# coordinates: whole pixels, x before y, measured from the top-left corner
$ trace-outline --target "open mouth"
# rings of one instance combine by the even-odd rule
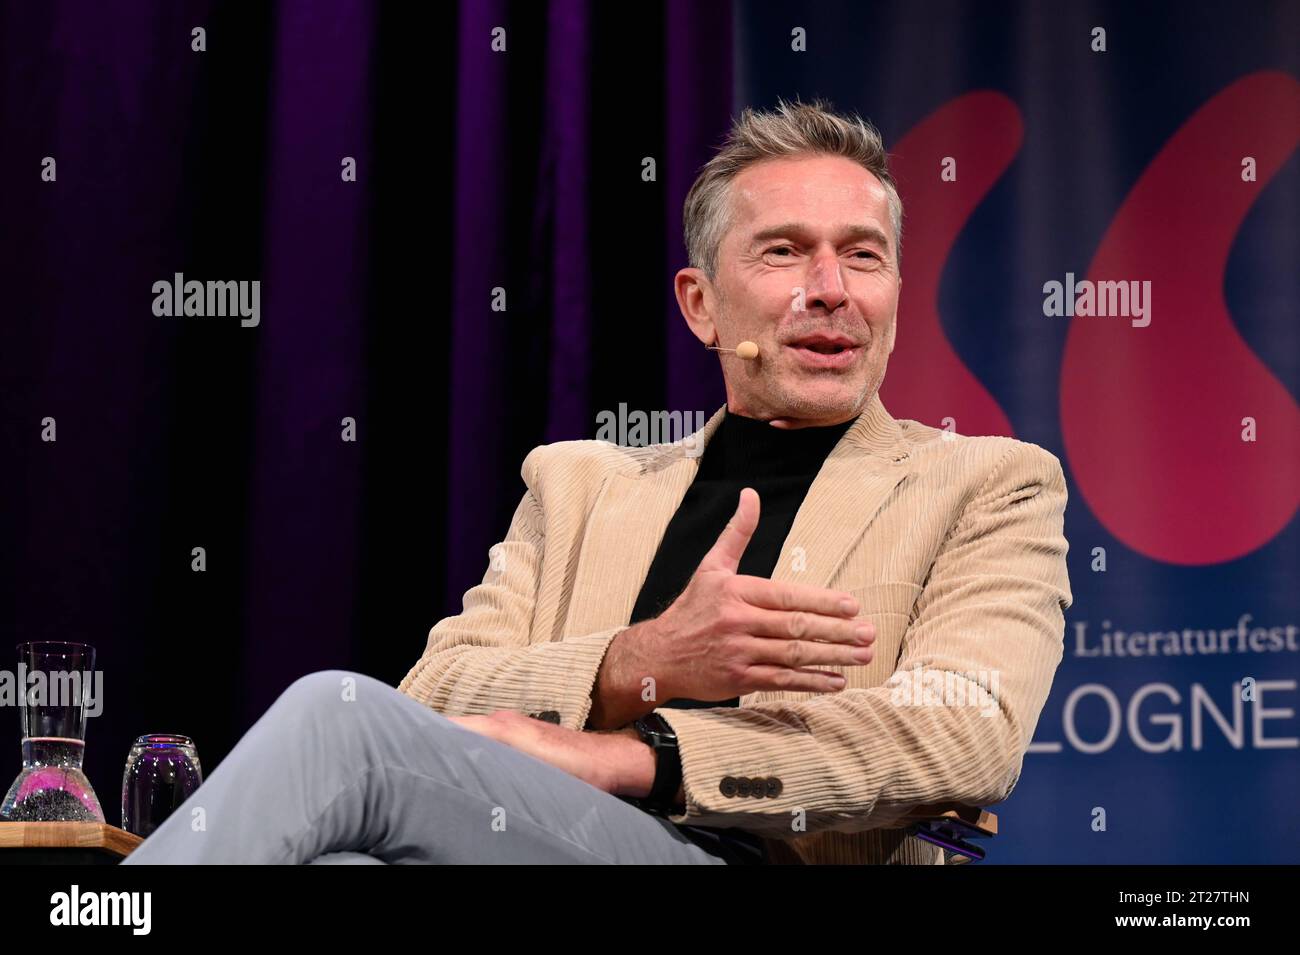
[[[853,366],[861,346],[844,336],[823,333],[812,335],[787,345],[799,358],[804,365],[816,369],[846,369]]]

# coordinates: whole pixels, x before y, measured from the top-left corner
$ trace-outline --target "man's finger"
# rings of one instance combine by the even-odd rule
[[[842,674],[832,671],[823,671],[810,668],[791,669],[786,667],[765,665],[756,665],[749,668],[746,673],[746,683],[755,690],[770,690],[790,692],[836,693],[845,686],[846,680]]]
[[[842,644],[849,651],[872,645],[876,637],[876,626],[868,620],[835,618],[818,614],[798,612],[792,613],[753,608],[736,629],[770,644],[798,640],[831,644]],[[827,650],[827,656],[817,661],[824,663],[851,664],[853,660],[838,650]],[[788,652],[780,647],[773,649],[769,646],[770,651],[775,653]]]
[[[739,597],[750,605],[772,610],[798,610],[838,617],[855,617],[860,610],[859,602],[850,593],[795,582],[775,581],[765,578],[743,574],[735,583]]]
[[[759,496],[755,490],[747,487],[741,490],[737,510],[699,566],[698,571],[728,571],[735,574],[741,558],[757,526],[760,508]]]

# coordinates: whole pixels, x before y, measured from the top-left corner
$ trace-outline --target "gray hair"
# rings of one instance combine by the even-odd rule
[[[807,105],[796,99],[792,104],[779,99],[774,112],[760,112],[746,107],[732,127],[718,153],[704,165],[686,197],[683,214],[684,234],[690,266],[703,270],[710,279],[715,278],[720,244],[731,223],[730,184],[744,169],[763,160],[808,155],[840,155],[862,165],[880,181],[887,194],[896,247],[895,262],[901,270],[902,204],[888,166],[888,156],[879,130],[856,114],[838,115],[827,101],[819,98]]]

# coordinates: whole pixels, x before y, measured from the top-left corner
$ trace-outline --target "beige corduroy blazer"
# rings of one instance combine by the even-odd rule
[[[740,697],[740,708],[657,709],[678,734],[687,804],[674,823],[747,829],[764,837],[775,862],[943,863],[940,849],[905,833],[902,817],[917,805],[956,802],[987,807],[1006,798],[1014,787],[1063,651],[1064,611],[1071,603],[1062,520],[1068,494],[1058,458],[1038,446],[1003,437],[967,437],[889,416],[877,394],[827,457],[797,514],[771,577],[853,592],[877,632],[874,660],[865,666],[823,667],[844,673],[847,687],[834,694],[756,692]],[[527,488],[504,541],[493,548],[487,574],[464,598],[463,612],[432,627],[425,651],[397,688],[445,715],[556,711],[567,728],[585,728],[604,651],[628,620],[666,527],[695,476],[701,452],[724,416],[721,407],[700,431],[682,441],[632,448],[595,440],[565,441],[533,449],[521,467]]]

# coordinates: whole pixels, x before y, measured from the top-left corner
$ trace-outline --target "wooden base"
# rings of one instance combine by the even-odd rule
[[[126,857],[143,841],[141,837],[106,823],[88,822],[0,822],[0,863],[11,860],[16,862],[52,860],[56,863],[80,861],[115,863]]]

